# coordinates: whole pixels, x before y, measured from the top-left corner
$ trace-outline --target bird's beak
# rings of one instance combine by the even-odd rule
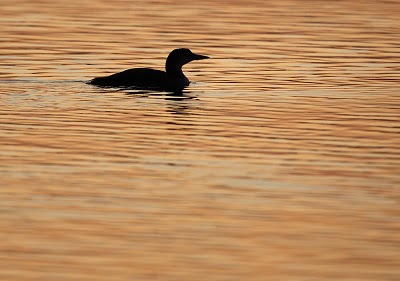
[[[193,52],[193,56],[192,59],[195,60],[199,60],[208,59],[209,57],[207,56],[195,54]]]

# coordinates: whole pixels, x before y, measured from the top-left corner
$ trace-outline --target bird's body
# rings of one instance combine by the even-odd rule
[[[153,89],[161,88],[165,88],[167,79],[166,72],[159,70],[152,69],[146,68],[138,68],[134,69],[130,69],[104,77],[93,78],[90,83],[94,85],[103,86],[122,87],[126,87],[135,86],[139,88],[148,86],[150,88],[155,88]]]
[[[90,84],[108,87],[130,87],[138,89],[142,89],[160,91],[180,91],[191,83],[189,80],[182,72],[182,66],[187,63],[194,60],[199,60],[209,58],[206,56],[198,55],[193,53],[188,49],[176,49],[171,52],[166,61],[165,67],[166,71],[157,70],[148,68],[138,68],[130,69],[108,76],[95,78],[88,82]]]

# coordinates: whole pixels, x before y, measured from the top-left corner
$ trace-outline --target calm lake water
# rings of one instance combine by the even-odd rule
[[[0,5],[0,114],[0,259],[0,280],[321,280],[400,280],[400,1],[165,1],[49,1],[5,0]],[[83,83],[92,78],[136,67],[163,68],[167,54],[177,47],[188,47],[194,52],[210,56],[209,60],[193,62],[184,67],[185,74],[194,82],[180,97],[162,93],[136,93],[126,90],[97,88]]]

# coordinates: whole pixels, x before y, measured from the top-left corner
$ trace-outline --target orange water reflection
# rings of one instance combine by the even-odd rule
[[[398,94],[400,59],[399,47],[400,7],[396,1],[249,1],[200,2],[146,1],[21,1],[3,3],[0,12],[2,55],[1,61],[0,168],[1,179],[0,232],[1,280],[397,280],[399,275],[399,187],[400,181],[399,126],[400,98]],[[162,69],[166,55],[175,47],[188,47],[213,59],[185,66],[185,73],[195,83],[180,96],[98,89],[82,83],[90,78],[134,67],[151,67]]]

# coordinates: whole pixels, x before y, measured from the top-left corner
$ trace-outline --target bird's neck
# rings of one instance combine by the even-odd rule
[[[182,66],[170,65],[172,64],[167,63],[165,69],[166,67],[166,70],[167,76],[177,78],[185,78],[185,76],[182,71]]]

